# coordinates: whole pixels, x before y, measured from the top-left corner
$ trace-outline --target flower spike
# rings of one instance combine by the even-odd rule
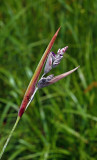
[[[54,60],[53,63],[52,67],[55,68],[60,62],[63,57],[64,54],[68,48],[68,46],[65,47],[61,49],[58,49],[57,55],[56,55]]]
[[[47,59],[44,70],[44,75],[48,73],[51,69],[56,67],[60,62],[63,57],[63,55],[66,51],[68,48],[68,46],[67,46],[63,48],[58,50],[57,54],[53,53],[55,52],[50,52],[50,53]]]
[[[60,29],[60,26],[59,28],[54,35],[49,44],[42,57],[37,67],[33,76],[27,89],[25,94],[21,105],[18,113],[18,116],[21,117],[26,109],[26,107],[29,102],[29,101],[33,94],[35,90],[35,86],[36,84],[42,69],[46,59],[52,47],[57,36]]]

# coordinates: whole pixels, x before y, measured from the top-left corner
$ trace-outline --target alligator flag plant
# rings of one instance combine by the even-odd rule
[[[75,68],[74,69],[60,75],[56,76],[52,75],[46,76],[46,75],[51,69],[56,67],[60,62],[63,57],[63,56],[66,51],[68,47],[68,46],[65,47],[61,49],[58,49],[57,54],[53,53],[55,52],[50,52],[51,49],[57,36],[60,29],[60,26],[59,28],[54,35],[46,49],[38,65],[30,82],[26,91],[20,107],[16,121],[11,131],[7,140],[4,145],[2,150],[0,154],[0,159],[1,159],[6,148],[13,133],[19,121],[27,108],[33,99],[35,94],[37,90],[52,84],[63,78],[67,76],[73,72],[78,69],[79,66]],[[38,82],[38,79],[39,77],[45,62],[46,61],[45,67],[44,68],[44,72],[42,76]],[[47,62],[46,60],[47,58]]]

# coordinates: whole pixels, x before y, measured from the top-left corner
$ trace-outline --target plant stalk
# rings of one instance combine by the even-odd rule
[[[20,117],[18,116],[14,125],[5,143],[5,145],[4,145],[2,150],[0,154],[0,159],[1,159],[8,144],[11,138],[16,127],[20,119]]]

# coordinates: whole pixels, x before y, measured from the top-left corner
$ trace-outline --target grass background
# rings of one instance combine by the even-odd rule
[[[97,0],[48,0],[50,1],[42,0],[35,0],[37,1],[29,0],[0,0],[0,150],[1,150],[15,121],[20,104],[29,82],[42,55],[51,38],[60,25],[61,29],[53,47],[52,50],[56,53],[58,49],[68,45],[69,47],[60,65],[55,69],[50,72],[57,75],[72,69],[80,64],[80,69],[71,75],[53,85],[40,90],[36,93],[34,100],[31,104],[19,123],[9,144],[3,157],[3,160],[70,160],[97,160]],[[88,92],[85,92],[86,88]]]

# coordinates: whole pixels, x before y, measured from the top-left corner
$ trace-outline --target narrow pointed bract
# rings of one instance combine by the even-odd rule
[[[25,94],[21,105],[18,113],[18,115],[20,118],[23,114],[30,99],[34,92],[35,88],[35,86],[36,84],[42,69],[46,59],[52,47],[57,36],[60,29],[60,26],[59,28],[55,34],[54,35],[49,44],[42,57],[35,71],[33,76],[27,89]]]
[[[37,86],[39,89],[45,87],[54,83],[64,78],[69,75],[75,71],[79,68],[79,66],[75,68],[74,69],[60,75],[54,77],[54,74],[53,76],[51,75],[46,77],[42,77],[39,81],[37,85]],[[49,77],[50,77],[50,78],[49,79]]]
[[[78,69],[80,66],[79,66],[75,68],[74,69],[62,74],[55,77],[49,81],[49,84],[52,84],[56,82],[69,75]]]

